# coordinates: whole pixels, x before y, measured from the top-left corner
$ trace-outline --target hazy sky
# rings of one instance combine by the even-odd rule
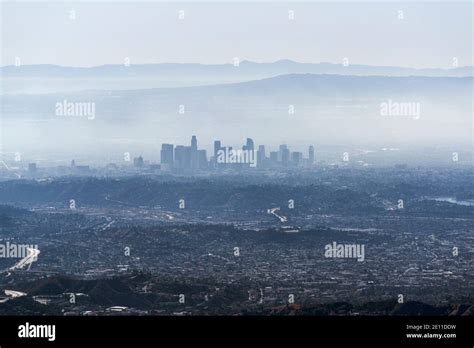
[[[471,2],[400,2],[396,3],[350,2],[285,3],[275,1],[234,3],[198,2],[184,3],[111,1],[105,2],[14,2],[2,1],[1,66],[14,64],[16,56],[20,58],[22,64],[55,64],[69,66],[90,66],[106,64],[122,64],[127,56],[132,63],[190,62],[199,63],[231,63],[234,57],[261,62],[290,59],[302,62],[328,62],[341,63],[346,56],[351,64],[362,64],[419,67],[452,67],[453,57],[457,58],[460,66],[472,65],[473,15]],[[294,20],[288,20],[289,10],[294,10]],[[178,19],[180,10],[184,10],[184,19]],[[75,11],[75,19],[70,19],[70,10]],[[403,11],[403,19],[399,19],[399,11]]]

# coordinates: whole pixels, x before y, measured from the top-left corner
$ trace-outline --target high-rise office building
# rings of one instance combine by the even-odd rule
[[[218,151],[222,149],[221,145],[221,141],[219,140],[215,140],[214,143],[214,159],[217,163]]]
[[[310,145],[312,146],[309,146],[308,155],[309,153],[309,163],[311,166],[314,162],[315,157],[314,156],[314,146]]]
[[[185,151],[185,147],[182,145],[178,145],[175,147],[174,156],[175,160],[174,164],[176,168],[180,169],[184,169],[185,165],[185,157],[184,153]]]
[[[246,144],[241,148],[244,150],[254,150],[254,144],[253,139],[249,138],[246,139]]]
[[[281,162],[282,160],[282,156],[283,152],[287,149],[287,145],[281,145],[279,146],[278,155],[278,162]]]
[[[193,135],[191,140],[190,155],[190,168],[194,169],[198,169],[199,167],[198,152],[197,143],[197,139],[195,135]]]
[[[271,165],[274,166],[277,164],[279,155],[279,152],[275,151],[271,151],[270,154],[270,158],[269,160]]]
[[[168,171],[169,171],[173,168],[174,162],[174,152],[173,154],[174,149],[174,145],[172,144],[162,144],[160,155],[161,170]]]
[[[192,168],[192,147],[190,146],[185,146],[184,149],[184,169],[188,169],[188,170]]]
[[[257,166],[263,166],[265,163],[266,156],[265,151],[265,146],[260,144],[257,153]]]
[[[172,144],[162,144],[162,146],[160,154],[160,163],[172,166],[173,165],[174,157],[173,151],[174,149],[174,145]]]
[[[204,150],[198,150],[198,166],[200,169],[204,169],[208,167],[207,157],[207,153],[206,150],[202,149]]]
[[[290,152],[286,144],[282,145],[280,145],[279,150],[279,159],[284,165],[288,164],[288,163],[290,159]]]
[[[292,152],[291,155],[291,164],[295,166],[297,166],[302,162],[303,154],[302,152]]]

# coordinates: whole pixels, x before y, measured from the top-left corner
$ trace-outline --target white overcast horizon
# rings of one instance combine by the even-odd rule
[[[232,64],[234,58],[261,63],[290,60],[302,63],[318,63],[325,62],[340,64],[346,57],[352,65],[392,66],[415,68],[452,68],[453,57],[457,59],[459,67],[473,65],[473,3],[468,1],[456,2],[339,2],[284,2],[280,1],[238,2],[175,2],[149,1],[135,2],[113,1],[98,2],[90,1],[77,2],[69,1],[38,2],[22,1],[1,1],[0,6],[1,31],[0,66],[13,65],[19,56],[22,65],[45,64],[75,67],[91,67],[112,64],[123,64],[124,58],[129,58],[131,64],[185,63],[206,64]],[[294,20],[288,20],[289,11],[294,11]],[[184,11],[184,19],[179,19],[180,11]],[[403,11],[403,19],[399,18],[399,11]],[[72,10],[76,19],[70,19]]]

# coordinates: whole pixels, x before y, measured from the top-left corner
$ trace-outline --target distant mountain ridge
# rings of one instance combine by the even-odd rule
[[[122,64],[113,64],[90,67],[71,67],[45,64],[39,65],[5,66],[0,68],[1,94],[36,94],[70,92],[75,92],[92,89],[97,90],[132,90],[158,88],[192,87],[234,83],[258,80],[275,77],[280,75],[299,74],[354,76],[413,77],[417,76],[436,77],[474,77],[474,67],[467,66],[448,69],[434,68],[417,69],[413,68],[358,65],[347,65],[328,63],[301,63],[288,60],[280,60],[272,63],[259,63],[248,61],[242,61],[236,67],[232,64],[194,64],[188,63],[133,64],[126,66]]]
[[[284,74],[301,73],[324,74],[357,75],[406,76],[451,76],[455,77],[474,76],[474,66],[455,67],[447,69],[441,68],[414,68],[390,66],[375,66],[356,64],[347,65],[323,62],[319,63],[301,63],[290,60],[281,60],[269,63],[260,63],[244,60],[237,65],[231,64],[169,63],[147,64],[132,64],[128,66],[121,64],[112,64],[90,67],[71,67],[45,64],[16,66],[12,65],[0,67],[0,76],[7,77],[78,78],[92,77],[103,78],[127,78],[140,77],[144,78],[165,77],[173,77],[177,79],[219,74],[235,78],[247,76],[254,78],[269,77]]]

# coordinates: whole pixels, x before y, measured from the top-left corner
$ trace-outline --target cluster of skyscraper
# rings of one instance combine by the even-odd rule
[[[197,146],[197,140],[196,136],[192,136],[191,142],[191,146],[177,145],[175,148],[173,144],[162,144],[161,153],[161,170],[168,170],[175,169],[182,170],[191,170],[204,169],[208,168],[208,163],[206,149],[199,150]]]
[[[311,166],[314,162],[315,157],[313,146],[309,146],[308,153],[308,158],[304,158],[302,152],[290,152],[288,145],[280,145],[279,150],[270,152],[268,158],[266,155],[265,145],[259,145],[257,150],[255,150],[254,142],[251,138],[247,138],[246,142],[241,149],[234,149],[231,147],[223,146],[220,140],[214,140],[214,153],[208,160],[206,150],[198,148],[196,135],[192,137],[190,146],[167,144],[162,144],[161,151],[161,170],[166,171],[176,170],[179,171],[191,171],[218,168],[237,168],[256,167],[263,168],[288,167]]]

